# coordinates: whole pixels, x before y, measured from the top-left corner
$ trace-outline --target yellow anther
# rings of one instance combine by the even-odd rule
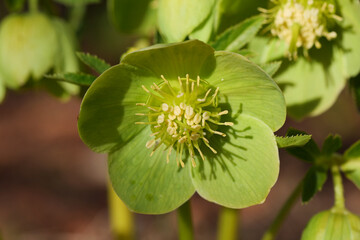
[[[157,119],[157,123],[160,124],[164,122],[165,118],[164,114],[160,114],[162,115],[159,115]]]
[[[191,119],[194,115],[194,109],[190,106],[186,106],[185,111],[185,118],[187,119]]]
[[[174,109],[174,111],[173,111],[176,116],[180,116],[182,113],[182,111],[180,107],[179,106],[175,106]]]
[[[198,113],[196,113],[193,119],[194,124],[199,124],[201,121],[201,115]]]

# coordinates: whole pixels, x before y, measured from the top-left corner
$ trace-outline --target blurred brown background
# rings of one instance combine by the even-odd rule
[[[7,240],[43,240],[47,239],[58,240],[111,240],[107,210],[106,189],[106,181],[107,175],[106,156],[93,153],[82,143],[78,136],[76,123],[81,99],[74,98],[64,104],[43,91],[8,92],[6,99],[0,106],[0,230]],[[292,190],[303,177],[309,165],[293,158],[281,150],[281,166],[280,177],[265,203],[239,212],[241,222],[240,231],[243,240],[259,239],[274,217],[280,207]],[[339,133],[343,139],[343,150],[360,138],[360,115],[357,111],[347,87],[334,106],[323,115],[300,122],[288,121],[278,134],[284,134],[289,126],[304,130],[312,134],[314,139],[320,144],[329,133]],[[98,55],[113,64],[117,63],[120,56],[134,40],[134,36],[126,36],[118,34],[109,23],[107,19],[104,5],[91,5],[80,35],[81,50]],[[333,202],[333,192],[330,177],[323,189],[308,205],[302,206],[299,201],[282,228],[278,239],[288,240],[298,239],[307,222],[315,213],[330,208]],[[136,238],[145,240],[177,239],[176,213],[157,216],[136,215]],[[219,207],[202,199],[195,195],[192,200],[193,215],[196,239],[216,239],[216,224]],[[349,210],[360,215],[360,191],[350,182],[345,180],[346,204]],[[4,17],[3,3],[0,3],[0,17]]]

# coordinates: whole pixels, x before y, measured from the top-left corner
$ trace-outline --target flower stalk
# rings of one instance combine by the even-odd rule
[[[331,169],[332,174],[333,178],[334,190],[334,199],[335,197],[334,206],[335,208],[340,210],[344,210],[345,208],[344,192],[343,185],[340,172],[338,166],[334,165]]]
[[[225,239],[230,240],[234,240],[238,239],[238,228],[239,220],[238,215],[239,211],[240,210],[223,207],[220,211],[219,221],[217,237],[218,240]]]
[[[33,13],[37,13],[39,9],[38,6],[38,0],[29,0],[28,5],[29,3],[29,11]]]
[[[179,240],[193,240],[194,238],[193,228],[192,223],[191,210],[190,199],[177,209],[178,229]]]
[[[115,240],[121,240],[119,239],[128,240],[134,240],[134,224],[133,215],[126,206],[116,194],[113,189],[109,180],[107,186],[108,190],[108,200],[111,230],[113,234]]]

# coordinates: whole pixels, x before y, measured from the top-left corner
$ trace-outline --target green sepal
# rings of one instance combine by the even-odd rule
[[[135,135],[133,139],[129,141],[119,150],[109,154],[108,164],[110,179],[112,183],[114,190],[130,210],[140,213],[147,214],[160,214],[169,212],[176,209],[189,199],[194,194],[195,190],[189,173],[191,165],[188,161],[183,169],[177,165],[175,159],[176,151],[173,150],[168,164],[166,158],[165,146],[163,144],[150,158],[151,149],[146,148],[145,145],[148,140],[151,133],[150,128],[145,128],[144,130]]]
[[[299,147],[303,146],[308,143],[311,139],[311,135],[301,134],[303,135],[286,136],[284,137],[280,136],[276,136],[276,139],[278,148],[284,148],[295,147]]]
[[[51,19],[43,14],[37,13],[35,14],[12,14],[3,19],[0,26],[0,67],[6,86],[16,89],[24,85],[30,77],[35,80],[40,80],[44,74],[48,72],[53,67],[58,49],[57,34],[52,23]]]
[[[321,190],[324,183],[326,182],[327,178],[328,169],[323,168],[318,166],[312,166],[308,171],[303,181],[302,200],[303,203],[306,203],[310,201],[317,192]]]
[[[226,139],[211,138],[210,143],[218,152],[216,155],[204,147],[205,162],[198,156],[197,161],[198,167],[191,169],[191,174],[193,178],[193,183],[198,193],[207,200],[231,208],[243,208],[264,202],[271,188],[275,183],[278,177],[279,167],[279,162],[278,151],[275,138],[271,129],[261,121],[245,114],[241,114],[233,120],[235,124],[233,128],[229,129]],[[253,181],[253,179],[261,179],[261,181]]]
[[[111,67],[111,65],[107,63],[102,59],[94,55],[88,54],[90,53],[77,52],[76,54],[80,60],[98,73],[101,74],[105,71]]]
[[[309,162],[313,162],[313,164],[320,155],[320,151],[317,145],[312,138],[303,146],[299,147],[292,147],[286,148],[286,151],[290,153],[292,155],[300,159]],[[307,135],[307,133],[293,128],[290,128],[287,132],[286,136]]]
[[[50,75],[45,75],[46,78],[53,79],[70,83],[81,86],[90,86],[96,78],[95,76],[89,74],[83,73],[58,73]]]
[[[340,136],[338,135],[334,135],[330,134],[325,140],[322,147],[321,154],[326,157],[330,157],[332,154],[336,152],[340,149],[342,145],[342,141]]]
[[[158,3],[158,24],[159,30],[163,37],[166,42],[178,42],[182,41],[200,25],[210,16],[215,4],[216,0],[199,0],[195,1],[191,0],[184,0],[180,1],[176,0],[160,0]]]
[[[359,216],[353,214],[346,210],[331,209],[331,210],[324,211],[317,214],[311,218],[302,234],[301,240],[355,240],[360,239],[360,220]]]
[[[262,15],[258,15],[245,20],[242,22],[228,29],[219,36],[214,43],[211,44],[215,50],[224,50],[231,51],[238,50],[244,46],[253,39],[261,27],[265,19]]]
[[[0,103],[4,100],[6,92],[6,86],[5,88],[3,77],[2,79],[1,68],[0,71]]]
[[[16,11],[21,11],[24,7],[25,0],[5,0],[5,4],[9,11],[15,12]]]
[[[351,181],[360,189],[360,140],[355,143],[347,150],[344,152],[345,163],[341,165],[341,169],[345,174],[346,177]]]

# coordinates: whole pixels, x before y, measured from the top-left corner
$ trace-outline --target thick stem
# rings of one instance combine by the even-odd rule
[[[190,200],[189,200],[177,209],[178,229],[179,236],[179,240],[192,240],[194,239],[193,234],[192,219],[191,215],[191,211]]]
[[[232,209],[223,207],[221,210],[219,218],[218,229],[217,239],[220,240],[224,239],[229,240],[234,240],[238,239],[238,215],[239,211],[236,209]]]
[[[265,233],[262,238],[262,240],[274,240],[278,232],[284,221],[290,212],[296,201],[300,195],[301,194],[303,181],[301,181],[293,191],[280,210],[272,223],[268,229]]]
[[[133,215],[128,209],[125,205],[116,194],[113,189],[111,185],[110,181],[108,181],[108,198],[109,210],[111,230],[113,234],[115,240],[134,240],[134,223]]]
[[[38,11],[38,0],[29,0],[28,4],[29,8],[29,11],[33,13],[39,12]]]
[[[334,199],[335,197],[334,207],[341,210],[345,209],[344,191],[342,181],[342,179],[338,166],[334,165],[331,169],[333,178],[334,190]]]

